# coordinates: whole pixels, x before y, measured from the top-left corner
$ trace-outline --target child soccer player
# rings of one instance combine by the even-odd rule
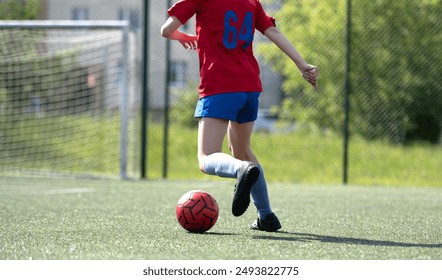
[[[281,224],[271,208],[263,169],[253,152],[250,143],[254,122],[257,117],[259,98],[262,88],[258,63],[254,56],[252,44],[255,30],[259,31],[279,47],[295,64],[305,79],[316,88],[318,73],[317,67],[307,64],[292,44],[276,29],[275,20],[266,14],[259,0],[180,0],[168,10],[169,17],[160,29],[163,37],[178,41],[187,49],[197,50],[200,63],[200,74],[199,97],[195,111],[195,118],[199,118],[198,135],[198,160],[201,171],[207,174],[237,179],[233,197],[232,210],[233,216],[241,216],[248,208],[251,196],[259,216],[250,228],[272,232],[281,229]],[[196,35],[183,32],[178,28],[187,22],[193,15],[196,15]],[[221,152],[226,133],[232,156]]]

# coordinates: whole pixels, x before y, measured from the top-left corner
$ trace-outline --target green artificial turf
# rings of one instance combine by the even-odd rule
[[[273,183],[269,186],[272,205],[283,226],[281,232],[271,233],[250,230],[249,226],[256,217],[254,205],[239,219],[230,213],[233,180],[224,179],[205,181],[137,181],[0,177],[0,260],[48,259],[53,260],[135,260],[186,260],[211,259],[324,260],[399,260],[442,259],[442,187],[372,187]],[[182,194],[193,189],[202,189],[212,194],[219,203],[220,215],[215,227],[203,234],[191,234],[181,228],[175,217],[175,205]]]

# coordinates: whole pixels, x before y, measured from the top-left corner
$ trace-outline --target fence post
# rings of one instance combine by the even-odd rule
[[[343,151],[344,149],[343,162],[343,184],[348,184],[348,168],[349,140],[350,136],[349,129],[349,124],[350,102],[350,93],[351,89],[350,80],[350,69],[351,47],[351,11],[352,7],[351,4],[351,0],[347,0],[347,11],[346,34],[346,51],[345,74],[345,94],[344,109],[345,113],[344,128],[344,146]]]
[[[163,139],[163,161],[162,176],[165,180],[168,176],[168,163],[169,155],[168,151],[169,147],[169,140],[170,118],[170,97],[171,65],[171,44],[170,40],[166,40],[166,70],[165,85],[164,116]],[[167,7],[170,7],[172,4],[171,0],[167,0]]]
[[[123,27],[122,46],[123,50],[122,81],[120,96],[121,128],[121,136],[120,151],[121,155],[120,160],[120,177],[123,179],[127,179],[127,165],[128,133],[128,114],[129,84],[128,80],[129,78],[128,74],[129,70],[129,62],[130,58],[129,53],[129,23],[130,22],[126,21],[127,24]]]
[[[148,120],[149,94],[149,33],[149,0],[144,0],[144,5],[143,9],[144,13],[143,30],[143,56],[141,76],[142,86],[141,97],[142,101],[141,116],[141,151],[140,168],[141,178],[147,178],[147,128]]]

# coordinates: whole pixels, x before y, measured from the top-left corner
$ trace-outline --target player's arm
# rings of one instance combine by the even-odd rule
[[[317,67],[309,64],[305,61],[290,41],[280,32],[273,26],[268,28],[264,31],[264,35],[272,41],[276,45],[296,64],[302,75],[306,80],[316,88],[317,81],[318,75],[318,71]]]
[[[184,48],[189,49],[196,49],[197,41],[197,36],[192,34],[188,34],[184,32],[183,32],[178,29],[182,24],[175,16],[170,16],[166,21],[161,28],[161,35],[166,38],[179,41],[183,46]]]

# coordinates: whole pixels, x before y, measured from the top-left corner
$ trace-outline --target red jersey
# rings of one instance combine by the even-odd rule
[[[200,98],[206,96],[222,93],[235,92],[262,92],[259,66],[253,54],[253,40],[255,29],[263,33],[268,28],[275,25],[275,20],[266,14],[259,0],[181,0],[171,7],[168,11],[169,16],[175,16],[183,25],[196,13],[196,32],[198,45],[197,50],[199,56],[200,72],[200,83],[199,90]]]

